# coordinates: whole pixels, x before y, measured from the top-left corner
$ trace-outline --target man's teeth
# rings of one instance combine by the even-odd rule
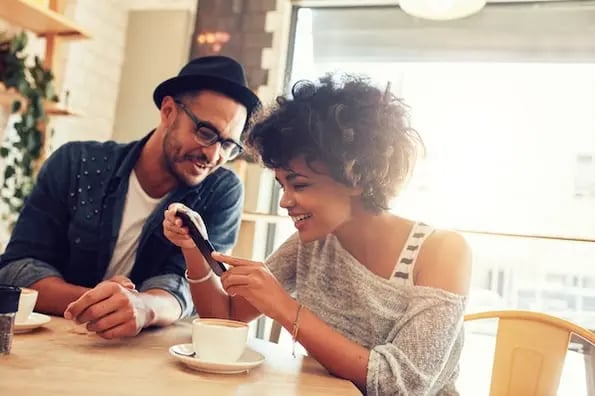
[[[296,222],[301,221],[307,219],[311,217],[311,215],[307,214],[309,215],[292,216],[293,221]]]

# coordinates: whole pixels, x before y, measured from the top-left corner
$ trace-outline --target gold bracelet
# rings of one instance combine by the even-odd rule
[[[299,320],[301,311],[303,307],[303,304],[299,304],[295,319],[293,323],[292,330],[292,338],[293,342],[292,351],[292,355],[294,358],[296,357],[295,352],[295,345],[297,341],[297,338],[299,330]]]

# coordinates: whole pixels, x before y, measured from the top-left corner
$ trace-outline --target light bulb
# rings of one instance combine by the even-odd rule
[[[426,19],[437,20],[448,20],[462,18],[479,12],[486,5],[486,0],[399,0],[399,6],[403,11],[413,16]]]

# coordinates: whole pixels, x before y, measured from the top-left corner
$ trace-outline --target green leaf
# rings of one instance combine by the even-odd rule
[[[14,167],[10,166],[6,166],[4,174],[4,178],[7,179],[11,178],[16,173]]]
[[[7,147],[4,147],[0,148],[0,157],[5,158],[7,157],[10,151],[9,150]]]
[[[15,113],[21,110],[22,105],[21,101],[17,100],[16,100],[12,103],[12,107],[11,112],[14,113]]]

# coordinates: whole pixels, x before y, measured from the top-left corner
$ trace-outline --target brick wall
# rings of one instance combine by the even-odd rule
[[[83,113],[82,117],[56,117],[52,123],[55,133],[52,146],[57,147],[65,142],[73,140],[104,140],[111,139],[121,70],[125,55],[124,50],[128,13],[122,1],[114,0],[91,1],[85,0],[71,0],[66,3],[65,15],[89,31],[92,36],[90,40],[74,41],[64,44],[62,54],[62,87],[59,92],[61,100],[65,98],[65,91],[69,91],[68,104],[73,110]]]
[[[241,62],[246,70],[249,86],[256,91],[263,101],[267,101],[283,87],[287,42],[291,6],[289,0],[200,0],[198,7],[191,57],[219,54],[230,56]]]

